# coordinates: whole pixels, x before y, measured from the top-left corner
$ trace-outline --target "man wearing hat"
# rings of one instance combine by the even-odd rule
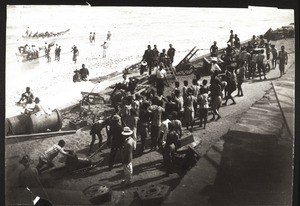
[[[218,42],[214,41],[212,46],[210,48],[211,57],[217,57],[218,55],[218,50],[217,43]]]
[[[121,118],[119,115],[115,114],[112,118],[112,121],[110,126],[111,142],[111,149],[109,159],[109,169],[110,171],[113,167],[113,166],[117,152],[121,150],[123,146],[124,140],[122,136],[123,128],[121,125]]]
[[[137,149],[136,148],[136,143],[134,139],[132,137],[133,131],[128,127],[124,127],[122,134],[122,135],[124,139],[124,144],[122,150],[122,161],[124,172],[125,177],[123,181],[121,181],[127,185],[131,183],[131,182],[133,170],[132,166],[133,150]]]
[[[140,68],[140,75],[143,75],[144,71],[146,71],[147,63],[145,60],[142,60]]]
[[[22,187],[35,187],[40,185],[40,182],[38,173],[37,169],[32,167],[31,165],[32,161],[28,155],[26,155],[18,162],[24,166],[24,169],[20,171],[19,176],[19,186]]]

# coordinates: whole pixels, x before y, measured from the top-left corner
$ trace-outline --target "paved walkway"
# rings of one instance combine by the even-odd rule
[[[294,117],[295,109],[294,111],[295,99],[295,94],[294,96],[295,90],[295,77],[294,72],[288,72],[288,73],[278,80],[273,82],[273,87],[275,91],[276,97],[279,103],[280,108],[284,118],[285,123],[287,124],[288,130],[292,139],[292,137],[294,133]]]
[[[291,65],[286,75],[274,82],[276,95],[274,89],[270,89],[263,98],[253,104],[250,108],[224,136],[199,160],[197,165],[193,168],[188,173],[164,203],[164,205],[272,205],[276,204],[283,205],[290,205],[292,196],[292,174],[293,152],[293,139],[284,133],[286,127],[284,122],[287,122],[287,126],[292,132],[294,127],[293,121],[294,115],[294,80],[295,66]]]

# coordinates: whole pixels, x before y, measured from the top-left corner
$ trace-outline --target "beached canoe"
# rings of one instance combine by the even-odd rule
[[[35,60],[36,62],[39,58],[38,53],[34,55],[33,54],[25,53],[15,53],[16,56],[18,61],[22,61],[23,62]]]

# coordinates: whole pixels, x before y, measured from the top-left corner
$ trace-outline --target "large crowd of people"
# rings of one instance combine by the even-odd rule
[[[175,81],[173,88],[166,93],[165,89],[166,67],[171,66],[174,60],[175,50],[170,43],[168,52],[164,48],[160,54],[155,44],[153,50],[149,44],[144,53],[141,66],[142,74],[147,68],[150,76],[154,70],[156,79],[154,88],[150,86],[141,93],[136,93],[130,84],[132,83],[125,73],[123,77],[124,81],[117,85],[111,96],[115,111],[111,116],[101,119],[93,124],[90,132],[92,139],[88,153],[92,153],[97,134],[99,141],[99,151],[103,145],[102,131],[105,127],[107,135],[107,144],[110,149],[108,165],[109,171],[113,168],[116,155],[119,151],[122,152],[122,161],[125,177],[124,184],[130,184],[133,172],[132,161],[134,149],[138,155],[143,155],[146,149],[161,152],[166,170],[166,176],[173,172],[174,164],[174,156],[177,150],[181,147],[180,140],[183,136],[183,127],[193,134],[195,126],[205,129],[209,122],[218,121],[221,117],[221,105],[226,106],[230,99],[232,104],[237,104],[232,93],[237,90],[237,97],[244,96],[242,85],[247,75],[254,78],[256,69],[261,80],[261,71],[266,79],[265,64],[265,59],[269,60],[272,53],[272,67],[276,67],[278,61],[281,77],[284,73],[284,67],[289,59],[283,45],[279,54],[274,45],[264,41],[263,37],[257,38],[253,36],[246,46],[241,47],[239,39],[231,30],[225,54],[220,57],[225,65],[219,66],[218,61],[220,54],[216,41],[210,48],[212,65],[210,80],[202,78],[198,75],[193,79],[190,86],[188,80],[183,81],[183,86],[179,81]],[[65,144],[61,140],[58,145],[53,146],[40,157],[37,169],[40,175],[42,171],[41,167],[46,164],[48,169],[53,167],[52,160],[59,153],[69,155],[62,148]],[[86,79],[89,74],[84,64],[79,72],[81,79]],[[21,99],[32,101],[30,90],[26,90]],[[76,46],[73,50],[75,56],[74,60],[76,63]],[[151,139],[150,145],[146,145],[146,139]],[[139,147],[136,142],[140,142]]]

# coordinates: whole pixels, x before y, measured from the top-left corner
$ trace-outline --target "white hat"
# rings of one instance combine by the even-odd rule
[[[142,60],[141,65],[146,66],[147,64],[147,62],[145,61],[143,61]]]
[[[127,136],[129,136],[133,134],[133,131],[128,127],[124,127],[123,130],[122,135]]]

